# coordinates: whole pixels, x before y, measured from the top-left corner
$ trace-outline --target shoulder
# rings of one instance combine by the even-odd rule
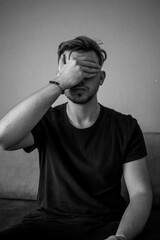
[[[126,114],[118,111],[114,109],[109,108],[101,105],[104,113],[104,117],[109,120],[109,121],[113,123],[112,124],[129,127],[137,124],[137,120],[130,114]]]

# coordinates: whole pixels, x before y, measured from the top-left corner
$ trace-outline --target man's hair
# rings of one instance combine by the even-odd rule
[[[99,64],[102,66],[104,62],[107,58],[107,54],[105,50],[103,50],[100,46],[101,43],[99,43],[88,37],[84,36],[79,36],[74,39],[63,42],[59,45],[57,55],[58,53],[58,63],[62,54],[66,51],[70,51],[70,53],[69,57],[74,50],[75,52],[82,51],[94,51],[96,53],[99,60]]]

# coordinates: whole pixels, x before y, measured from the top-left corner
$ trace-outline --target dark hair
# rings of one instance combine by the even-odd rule
[[[96,53],[99,60],[99,64],[102,66],[104,62],[107,58],[107,54],[100,46],[101,43],[99,43],[88,37],[84,36],[79,36],[74,39],[63,42],[59,45],[57,55],[58,53],[58,63],[61,56],[64,52],[68,50],[71,51],[69,57],[73,51],[94,51]]]

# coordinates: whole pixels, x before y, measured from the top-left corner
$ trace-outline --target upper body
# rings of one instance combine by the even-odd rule
[[[23,148],[27,148],[33,146],[38,148],[40,156],[40,189],[38,194],[40,203],[45,208],[52,209],[52,198],[56,204],[56,213],[74,213],[90,215],[94,214],[101,215],[104,210],[104,215],[111,210],[123,210],[123,214],[116,235],[125,235],[128,239],[132,239],[141,232],[148,218],[151,208],[152,196],[148,173],[145,159],[146,151],[142,133],[135,119],[130,116],[126,116],[103,107],[98,103],[97,94],[99,87],[103,84],[105,77],[105,73],[101,68],[106,57],[106,53],[94,41],[84,37],[80,37],[75,40],[62,43],[59,47],[59,64],[57,81],[59,85],[49,84],[41,90],[26,99],[12,110],[1,120],[0,127],[0,141],[2,148],[12,150]],[[122,169],[127,188],[129,193],[130,202],[126,209],[124,202],[120,195],[120,181],[122,174]],[[52,109],[50,108],[62,92],[63,89],[68,100],[68,104]],[[111,235],[108,239],[113,240],[117,238]],[[73,203],[74,209],[73,210],[70,201]],[[22,127],[15,130],[19,125]],[[67,198],[63,196],[64,191]]]
[[[120,194],[121,188],[121,180],[123,169],[123,165],[133,161],[137,160],[146,156],[146,150],[141,130],[136,120],[129,115],[125,115],[105,107],[100,104],[100,112],[98,118],[92,126],[85,128],[76,128],[69,120],[67,113],[67,102],[65,104],[51,108],[34,128],[32,131],[34,138],[34,145],[24,149],[29,152],[36,148],[38,149],[40,158],[40,178],[39,185],[38,200],[40,207],[58,216],[63,218],[71,216],[77,216],[85,218],[101,216],[108,221],[115,220],[120,220],[123,212],[126,207],[126,203]],[[48,188],[48,192],[43,190]]]

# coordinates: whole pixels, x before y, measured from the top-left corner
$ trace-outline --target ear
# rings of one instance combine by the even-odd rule
[[[106,76],[106,75],[105,71],[101,71],[100,76],[100,85],[102,85]]]

